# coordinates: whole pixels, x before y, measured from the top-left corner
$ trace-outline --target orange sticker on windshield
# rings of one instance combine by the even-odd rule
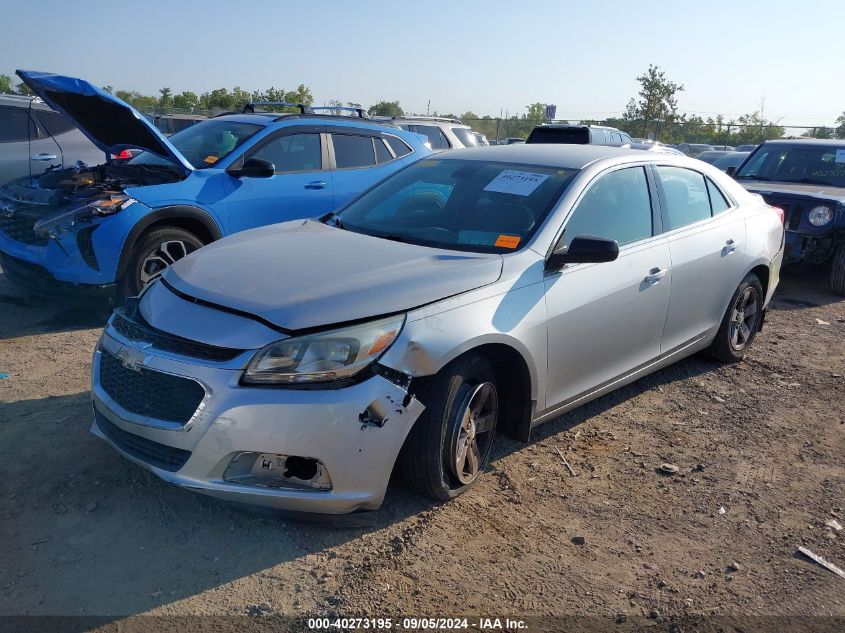
[[[214,155],[210,155],[204,158],[204,162],[211,164],[212,164],[216,163],[219,159],[220,158]]]
[[[519,243],[521,238],[517,236],[507,235],[499,235],[494,246],[506,248],[513,249],[517,247]]]

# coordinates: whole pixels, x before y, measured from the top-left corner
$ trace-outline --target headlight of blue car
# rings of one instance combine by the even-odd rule
[[[41,220],[35,224],[34,229],[37,234],[43,237],[58,238],[70,231],[77,224],[90,222],[93,218],[111,215],[125,208],[134,203],[134,199],[125,194],[117,194],[104,198],[100,198],[51,217]]]
[[[243,384],[272,384],[283,385],[328,382],[346,379],[358,374],[380,357],[398,337],[404,323],[404,315],[398,315],[344,328],[308,335],[292,337],[269,345],[257,352],[244,373]]]
[[[814,226],[820,227],[826,225],[832,221],[832,209],[827,206],[821,205],[813,208],[811,210],[808,217],[810,223]]]

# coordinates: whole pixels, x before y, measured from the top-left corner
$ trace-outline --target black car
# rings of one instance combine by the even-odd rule
[[[738,168],[730,168],[726,171],[747,189],[762,196],[768,204],[779,207],[784,211],[786,234],[786,248],[783,265],[804,262],[814,265],[831,265],[830,286],[834,294],[845,295],[845,140],[790,139],[767,141],[757,147]]]
[[[619,146],[624,145],[631,145],[633,141],[629,135],[619,129],[604,126],[565,124],[542,124],[534,128],[525,142],[529,144],[593,144]]]

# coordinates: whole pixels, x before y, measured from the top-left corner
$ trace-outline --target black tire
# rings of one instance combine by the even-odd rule
[[[762,321],[764,295],[761,282],[755,274],[749,273],[743,280],[733,295],[723,318],[719,329],[709,349],[710,356],[723,363],[733,363],[741,361],[754,339]],[[743,329],[737,322],[741,307],[744,314],[751,305],[751,301],[756,302],[756,309],[753,316],[747,316],[742,319]],[[745,297],[750,297],[741,305]]]
[[[124,297],[134,296],[140,293],[145,284],[152,280],[149,275],[156,272],[154,267],[157,262],[149,259],[158,257],[161,261],[161,268],[158,272],[166,268],[165,263],[172,263],[187,254],[200,248],[205,244],[194,234],[181,228],[170,226],[162,226],[142,234],[132,249],[127,264],[125,273],[120,285],[121,292]],[[176,243],[182,244],[184,248],[175,248]],[[145,264],[148,269],[144,270]]]
[[[454,360],[435,376],[424,380],[415,396],[427,407],[412,429],[400,453],[398,467],[406,482],[423,495],[441,501],[449,500],[461,494],[474,485],[489,462],[498,414],[498,399],[494,372],[488,360],[480,354],[471,353]],[[487,430],[476,434],[474,422],[472,437],[478,440],[477,472],[470,482],[461,481],[456,473],[457,445],[464,437],[461,425],[471,399],[491,398],[487,385],[492,385],[492,422],[485,416]],[[468,465],[471,454],[477,454],[466,450]]]
[[[845,243],[837,248],[833,257],[832,266],[830,276],[830,288],[833,293],[840,296],[845,296]]]

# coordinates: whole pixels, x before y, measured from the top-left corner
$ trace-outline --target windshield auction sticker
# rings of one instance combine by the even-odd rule
[[[534,192],[550,175],[544,174],[513,170],[504,170],[485,187],[483,191],[511,194],[523,196],[528,196]]]
[[[502,247],[506,248],[513,249],[517,247],[519,243],[521,238],[519,236],[507,235],[502,234],[498,236],[494,245],[497,247]]]

